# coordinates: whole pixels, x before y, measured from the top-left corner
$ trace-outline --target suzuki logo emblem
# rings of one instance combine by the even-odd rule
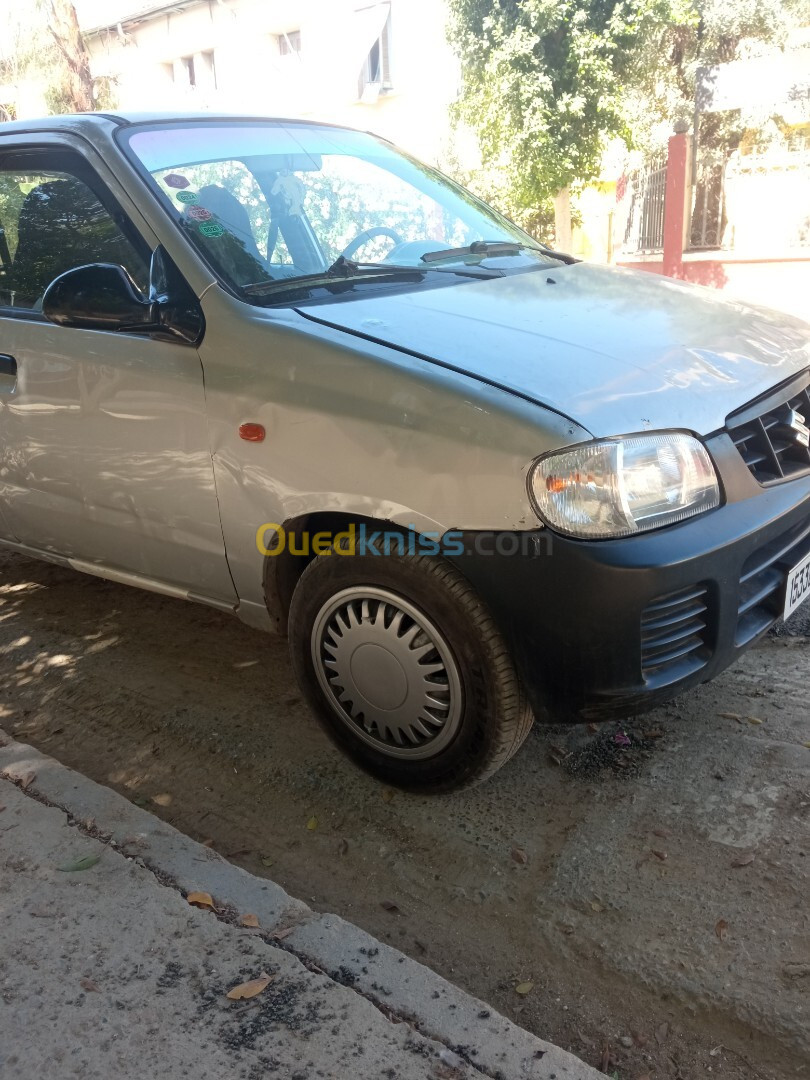
[[[810,446],[810,430],[805,421],[805,416],[795,409],[791,409],[788,416],[788,426],[792,429],[794,441],[805,447]]]

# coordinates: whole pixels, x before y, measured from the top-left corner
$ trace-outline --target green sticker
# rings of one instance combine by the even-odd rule
[[[195,203],[198,199],[198,193],[191,191],[178,191],[175,196],[177,200],[183,203]]]
[[[225,231],[224,227],[220,224],[216,222],[207,222],[199,226],[200,233],[208,237],[221,237]]]

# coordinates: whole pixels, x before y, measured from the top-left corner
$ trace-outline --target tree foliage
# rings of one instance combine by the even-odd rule
[[[464,86],[457,115],[477,131],[485,161],[502,165],[509,174],[509,186],[514,200],[534,205],[574,183],[596,177],[606,141],[615,136],[629,138],[624,105],[625,88],[635,80],[651,36],[665,25],[690,19],[690,9],[679,7],[680,0],[450,0],[450,39],[461,60]]]
[[[91,111],[99,105],[99,91],[109,92],[106,79],[100,87],[94,84],[90,69],[89,56],[82,37],[73,3],[69,0],[33,0],[29,3],[17,0],[0,12],[0,81],[17,85],[34,84],[41,88],[49,113]]]
[[[810,22],[810,0],[693,0],[689,18],[666,22],[655,28],[641,57],[636,82],[628,88],[627,103],[628,122],[634,144],[648,150],[660,143],[662,134],[670,132],[673,121],[684,120],[691,123],[694,113],[698,70],[783,46],[792,30]],[[702,142],[713,145],[735,143],[749,118],[733,115],[712,114],[702,117]]]

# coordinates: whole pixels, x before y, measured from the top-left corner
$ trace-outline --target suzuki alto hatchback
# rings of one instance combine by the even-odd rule
[[[533,721],[619,718],[648,708],[716,675],[810,592],[810,326],[663,278],[590,266],[547,249],[449,180],[369,134],[301,121],[93,114],[0,125],[0,535],[6,547],[119,582],[211,605],[262,629],[288,634],[296,675],[327,732],[357,763],[389,783],[420,790],[448,790],[492,774],[521,744]]]

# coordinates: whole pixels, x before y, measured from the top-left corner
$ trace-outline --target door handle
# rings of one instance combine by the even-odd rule
[[[17,378],[17,363],[14,357],[6,354],[0,354],[0,393],[13,393],[16,388]]]

